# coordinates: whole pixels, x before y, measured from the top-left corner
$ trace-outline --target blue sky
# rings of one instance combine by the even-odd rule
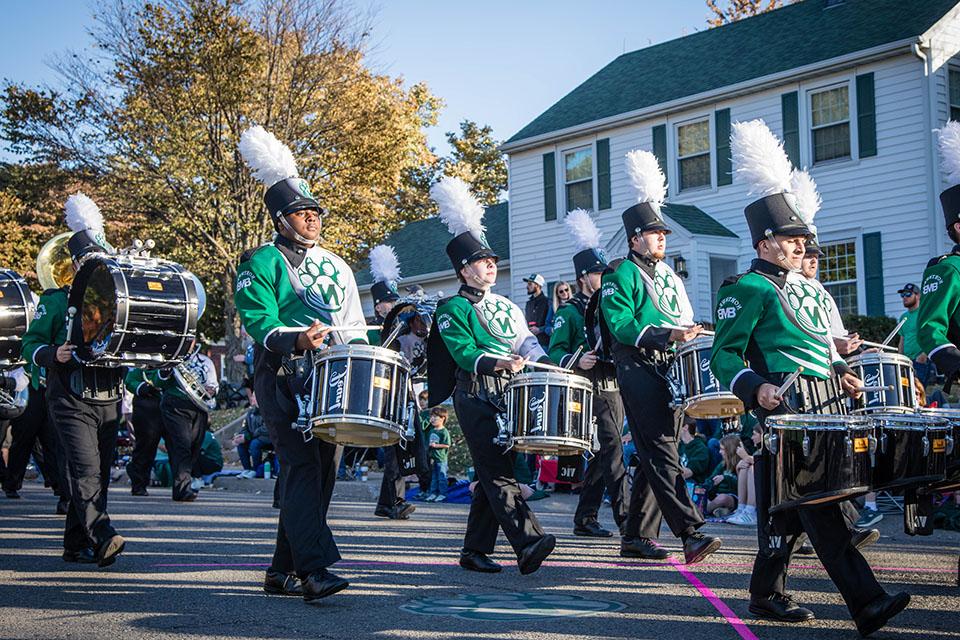
[[[455,130],[465,117],[492,126],[496,137],[505,140],[557,100],[618,55],[706,28],[707,11],[704,0],[620,0],[604,2],[493,0],[467,2],[462,0],[384,0],[372,6],[376,10],[370,62],[376,69],[403,78],[409,83],[424,81],[447,103],[438,126],[429,132],[430,143],[441,153],[448,151],[443,132]],[[33,85],[57,80],[47,63],[68,49],[83,49],[89,42],[86,31],[92,22],[91,5],[83,0],[4,0],[4,20],[0,22],[0,77]]]

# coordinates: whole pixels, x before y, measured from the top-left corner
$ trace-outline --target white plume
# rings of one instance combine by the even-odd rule
[[[941,170],[947,175],[947,180],[951,185],[960,184],[960,122],[949,120],[942,129],[935,130],[938,135],[938,143],[941,159]]]
[[[484,213],[484,209],[470,191],[469,185],[458,177],[444,176],[430,188],[430,196],[437,204],[439,208],[439,217],[445,224],[450,232],[455,236],[468,231],[478,235],[484,231],[482,220]]]
[[[792,168],[781,141],[772,133],[763,120],[757,119],[746,122],[733,123],[731,138],[731,148],[734,173],[749,185],[748,195],[766,196],[789,190]]]
[[[242,157],[257,179],[269,188],[284,179],[298,177],[298,173],[295,159],[291,150],[271,133],[265,130],[262,126],[256,125],[244,131],[240,138],[238,147]]]
[[[600,238],[601,234],[590,214],[586,210],[578,208],[568,213],[564,221],[573,240],[576,252],[600,247]]]
[[[65,216],[67,225],[72,231],[77,232],[89,229],[95,232],[103,232],[103,218],[100,210],[96,203],[81,191],[69,196],[65,204]]]
[[[815,216],[822,206],[822,199],[817,189],[816,183],[807,171],[795,169],[791,172],[789,192],[795,196],[798,211],[803,221],[807,226],[811,226]]]
[[[375,246],[369,253],[370,269],[374,282],[394,282],[398,280],[400,276],[399,262],[395,252],[391,246],[382,244]]]
[[[632,150],[626,154],[626,171],[631,184],[635,190],[638,202],[648,202],[658,207],[664,203],[667,190],[666,180],[655,154],[645,150]]]

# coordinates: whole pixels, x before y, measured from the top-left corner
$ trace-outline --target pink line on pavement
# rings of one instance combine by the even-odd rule
[[[671,557],[668,562],[713,606],[738,633],[743,640],[757,640],[757,637],[735,613],[696,576],[677,560]]]

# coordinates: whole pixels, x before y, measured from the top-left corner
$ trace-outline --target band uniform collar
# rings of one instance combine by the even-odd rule
[[[470,304],[476,304],[484,298],[486,291],[464,284],[460,288],[458,294],[464,297],[472,303]]]
[[[658,260],[652,258],[647,255],[642,255],[631,249],[629,252],[629,259],[633,262],[646,273],[652,277],[655,271]]]
[[[955,244],[951,252],[952,255],[960,255],[960,244]]]
[[[294,267],[298,267],[303,261],[309,248],[302,245],[282,235],[278,234],[274,243],[277,248]]]
[[[765,276],[775,282],[781,288],[785,286],[788,271],[778,265],[756,257],[751,264],[750,270]]]

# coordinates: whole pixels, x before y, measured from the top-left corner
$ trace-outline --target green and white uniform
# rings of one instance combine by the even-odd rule
[[[664,328],[669,325],[689,326],[693,324],[693,310],[681,280],[671,268],[662,261],[653,261],[631,251],[629,258],[623,260],[613,272],[606,273],[602,279],[600,306],[607,326],[616,342],[624,346],[639,348],[649,348],[666,351],[671,328]]]
[[[46,375],[46,366],[41,363],[55,357],[57,345],[63,344],[66,340],[66,317],[68,305],[67,287],[57,289],[50,289],[43,292],[35,308],[35,314],[27,333],[23,336],[22,349],[23,357],[27,361],[31,376],[31,383],[34,389],[40,389]]]
[[[945,375],[949,384],[960,369],[960,280],[960,245],[956,245],[950,253],[931,260],[924,271],[917,327],[917,340],[922,351],[927,353],[941,373]]]
[[[576,351],[581,348],[581,354],[590,351],[592,347],[587,345],[585,330],[584,314],[588,299],[579,291],[571,300],[560,306],[555,315],[548,351],[551,360],[561,366],[567,367]]]
[[[800,366],[804,366],[804,374],[821,379],[830,379],[835,368],[848,369],[834,347],[824,288],[812,283],[797,272],[788,272],[768,262],[755,260],[750,271],[726,282],[717,293],[717,322],[710,367],[720,383],[731,389],[745,404],[748,410],[756,407],[756,391],[762,383],[771,382],[768,374],[790,374]]]

